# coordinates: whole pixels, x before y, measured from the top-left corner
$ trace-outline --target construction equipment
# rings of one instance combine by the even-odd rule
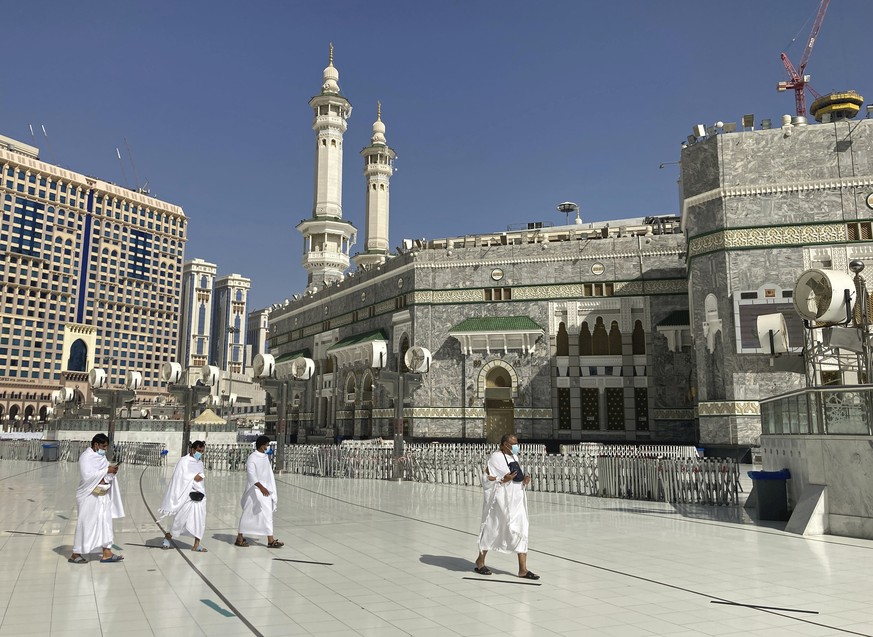
[[[789,81],[777,83],[777,90],[781,92],[790,89],[795,90],[796,115],[801,116],[806,116],[805,90],[807,86],[816,98],[821,97],[809,84],[810,75],[804,75],[804,72],[828,7],[830,0],[821,0],[819,8],[798,69],[793,66],[786,53],[782,52],[780,57],[790,77]]]

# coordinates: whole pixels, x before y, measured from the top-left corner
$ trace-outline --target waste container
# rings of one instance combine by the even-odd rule
[[[43,449],[43,461],[58,461],[59,457],[59,445],[56,441],[51,443],[47,443],[42,445]]]
[[[791,477],[789,469],[783,469],[778,471],[749,471],[748,476],[753,480],[756,496],[757,515],[759,520],[778,521],[784,521],[789,520],[786,481]]]

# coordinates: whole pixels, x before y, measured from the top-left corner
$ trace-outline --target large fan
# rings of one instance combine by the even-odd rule
[[[770,354],[775,354],[787,352],[789,348],[789,339],[785,319],[782,313],[759,315],[757,318],[757,332],[761,348],[770,351]]]
[[[848,273],[831,270],[812,269],[806,271],[800,275],[793,291],[793,301],[796,312],[804,319],[822,324],[834,324],[845,323],[850,319],[855,296],[855,282]]]
[[[275,370],[275,358],[270,354],[257,354],[253,361],[253,373],[256,378],[267,378],[272,377]]]
[[[177,384],[181,380],[182,374],[182,369],[181,364],[174,362],[165,362],[161,367],[161,378],[166,382],[172,384]]]
[[[107,379],[107,375],[104,369],[99,367],[91,369],[88,375],[88,381],[91,387],[95,389],[101,389],[106,383]]]
[[[291,363],[291,374],[295,380],[309,380],[312,376],[315,366],[314,362],[312,359],[304,357],[294,359]]]
[[[404,357],[404,361],[408,369],[415,373],[428,373],[432,359],[431,352],[426,348],[419,346],[413,346],[407,350]]]
[[[204,385],[211,387],[215,386],[217,384],[220,377],[220,370],[217,366],[204,365],[201,369],[201,378]]]
[[[143,380],[141,372],[135,371],[127,371],[125,379],[125,387],[130,390],[134,390],[135,391],[141,388]]]

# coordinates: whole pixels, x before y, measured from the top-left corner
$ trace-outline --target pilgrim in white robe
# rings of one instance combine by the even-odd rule
[[[194,491],[206,494],[204,480],[196,481],[195,476],[204,476],[204,466],[202,460],[195,460],[190,454],[182,457],[175,467],[171,481],[160,506],[159,511],[162,517],[173,516],[173,521],[169,531],[171,535],[176,536],[185,535],[199,539],[203,538],[205,531],[206,509],[206,498],[196,502],[190,498],[190,493]]]
[[[242,512],[239,524],[239,533],[244,534],[263,536],[271,536],[273,532],[273,514],[277,508],[277,497],[275,479],[268,455],[256,450],[251,453],[246,462],[247,487],[241,499]],[[255,483],[260,483],[271,494],[265,497]]]
[[[119,481],[116,474],[108,474],[109,463],[105,457],[88,447],[81,454],[79,460],[80,480],[76,493],[78,516],[72,552],[81,555],[89,554],[99,549],[110,548],[114,542],[113,519],[125,516],[121,498]]]
[[[507,454],[497,451],[489,457],[486,474],[482,476],[484,496],[482,519],[478,541],[480,551],[494,551],[512,553],[528,553],[528,516],[525,489],[522,483],[511,481],[506,483],[500,482],[510,470],[508,463],[514,460],[518,463],[518,458],[511,454]],[[494,481],[488,480],[488,475],[496,477]]]

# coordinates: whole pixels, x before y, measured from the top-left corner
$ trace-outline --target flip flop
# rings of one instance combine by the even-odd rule
[[[473,571],[481,575],[492,575],[492,571],[486,566],[484,565],[480,567],[476,566]]]
[[[107,558],[101,558],[100,561],[102,563],[113,563],[122,561],[125,557],[115,554],[114,554]]]
[[[70,563],[77,564],[83,564],[88,563],[86,559],[80,555],[81,556],[74,557],[76,558],[71,557],[66,560]]]
[[[523,579],[537,580],[541,578],[540,577],[534,573],[530,571],[527,571],[525,575],[518,576]]]
[[[169,540],[170,539],[164,539],[162,543],[162,548],[165,549],[170,549],[171,547]]]
[[[208,551],[205,547],[201,545],[202,546],[198,546],[198,548],[194,549],[192,548],[191,550],[195,552],[208,552]]]

